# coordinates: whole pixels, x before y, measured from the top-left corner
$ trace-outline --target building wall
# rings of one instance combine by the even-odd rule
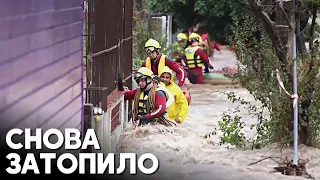
[[[73,128],[75,127],[80,128],[82,120],[83,96],[82,98],[83,64],[83,56],[82,52],[83,46],[82,35],[83,27],[82,23],[83,13],[83,0],[0,0],[1,4],[0,9],[0,53],[0,116],[1,122],[0,131],[4,132],[14,127],[21,128],[58,128],[63,129],[67,127]]]

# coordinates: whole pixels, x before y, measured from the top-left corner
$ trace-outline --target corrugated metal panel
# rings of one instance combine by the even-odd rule
[[[105,110],[106,106],[103,106],[103,102],[107,100],[101,96],[110,95],[116,88],[116,81],[119,74],[125,81],[125,85],[131,89],[132,87],[132,81],[131,77],[132,71],[132,31],[133,9],[133,0],[85,0],[88,4],[88,12],[85,12],[87,19],[87,27],[88,29],[85,35],[86,37],[86,55],[86,72],[87,82],[86,103],[91,103],[95,106],[101,106]],[[97,88],[104,88],[104,92],[100,92],[103,90],[97,90]],[[96,92],[92,92],[94,88]],[[131,102],[129,108],[131,110]]]
[[[132,72],[132,26],[133,0],[110,0],[106,1],[102,0],[90,0],[88,3],[88,31],[86,35],[87,37],[87,73],[88,87],[108,87],[107,94],[109,95],[116,87],[115,82],[117,79],[119,73],[122,78],[130,76]],[[131,87],[131,78],[126,85]]]
[[[35,128],[39,127],[46,128],[50,128],[81,127],[82,112],[83,104],[82,90],[83,72],[82,36],[83,0],[34,0],[30,1],[20,0],[1,0],[0,21],[1,26],[0,35],[0,51],[2,55],[0,57],[0,115],[2,123],[1,131],[16,127],[24,128],[26,127]]]

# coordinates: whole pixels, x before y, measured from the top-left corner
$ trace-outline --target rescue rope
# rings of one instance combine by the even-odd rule
[[[156,100],[155,102],[156,87],[152,87],[149,92],[146,106],[147,110],[147,112],[154,112],[156,109]],[[133,122],[135,122],[138,114],[139,98],[141,91],[141,89],[139,88],[136,93],[134,99],[133,116]],[[163,116],[156,118],[156,120],[151,120],[157,122],[160,124],[167,126],[173,126],[177,125],[173,122],[167,119]]]
[[[293,107],[295,107],[297,103],[298,99],[298,95],[296,94],[291,94],[285,89],[282,79],[281,81],[280,71],[277,69],[276,69],[278,85],[280,93],[281,95],[281,89],[283,89],[286,94],[291,98],[293,99]]]

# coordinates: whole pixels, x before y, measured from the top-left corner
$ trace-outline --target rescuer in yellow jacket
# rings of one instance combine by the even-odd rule
[[[174,101],[171,106],[167,108],[167,113],[168,119],[177,122],[175,123],[179,123],[183,122],[186,117],[188,113],[188,102],[182,91],[179,86],[176,85],[173,80],[174,76],[172,71],[169,67],[165,66],[160,70],[160,76],[161,82],[165,84],[167,89],[169,90],[174,97]]]

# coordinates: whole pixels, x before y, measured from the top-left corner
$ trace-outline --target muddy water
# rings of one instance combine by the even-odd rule
[[[209,177],[215,177],[218,179],[301,179],[298,177],[290,177],[281,175],[278,173],[269,173],[277,164],[271,160],[266,160],[251,166],[247,165],[267,156],[280,156],[280,151],[276,148],[271,149],[269,148],[251,151],[252,150],[240,150],[234,149],[228,150],[223,146],[219,146],[219,137],[222,133],[217,130],[217,134],[205,139],[203,136],[218,129],[218,120],[220,120],[222,112],[239,106],[230,102],[225,95],[221,94],[216,91],[234,91],[238,95],[242,97],[256,105],[260,105],[244,88],[228,88],[221,86],[199,85],[194,85],[191,87],[192,101],[188,115],[184,122],[178,127],[166,127],[159,125],[142,127],[134,131],[130,127],[121,135],[120,152],[135,152],[139,154],[149,152],[153,153],[158,156],[160,163],[160,169],[155,175],[163,178],[171,176],[184,179],[213,179]],[[319,165],[319,151],[310,149],[302,146],[299,150],[305,153],[304,157],[312,160],[309,167],[311,175],[320,172]],[[249,129],[250,124],[256,123],[256,118],[251,117],[246,110],[242,109],[239,114],[248,125],[244,132],[247,137],[253,136],[254,132]],[[290,156],[292,152],[290,150],[283,152],[283,156]]]
[[[225,96],[217,91],[233,92],[255,105],[260,106],[259,102],[256,102],[246,89],[222,86],[200,85],[192,85],[190,91],[192,96],[192,100],[188,115],[184,122],[179,127],[149,126],[139,128],[134,132],[130,126],[122,135],[119,147],[121,152],[135,152],[139,154],[150,152],[154,154],[159,158],[160,164],[160,169],[155,175],[148,178],[163,179],[173,178],[188,179],[217,179],[221,180],[226,179],[270,179],[303,179],[299,177],[294,177],[284,176],[279,173],[270,173],[278,164],[272,160],[268,159],[259,163],[249,166],[247,165],[262,158],[270,156],[277,157],[287,157],[292,160],[292,153],[291,149],[283,151],[280,155],[280,150],[273,147],[256,150],[227,149],[223,146],[219,146],[219,137],[222,133],[216,130],[217,134],[205,139],[203,136],[218,129],[218,122],[221,118],[221,114],[229,109],[235,110],[239,104],[230,102]],[[303,159],[309,159],[308,168],[309,173],[317,179],[320,179],[320,151],[304,147],[299,147],[299,151]],[[247,125],[244,131],[247,137],[253,137],[255,133],[249,127],[257,122],[256,118],[249,115],[247,110],[240,108],[239,114]]]

